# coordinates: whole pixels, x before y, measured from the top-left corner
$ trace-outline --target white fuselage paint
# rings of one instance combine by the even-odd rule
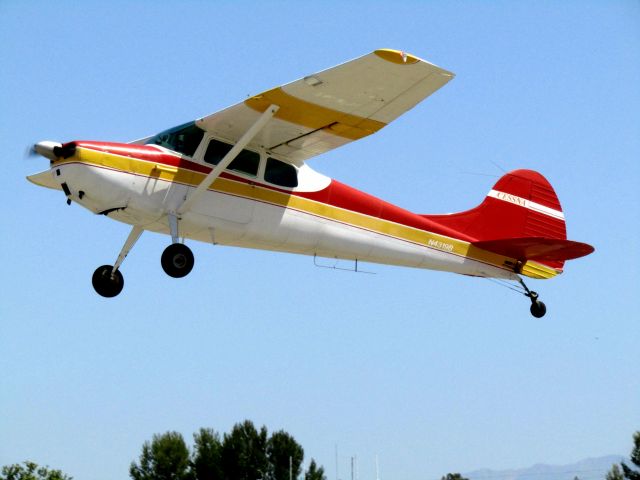
[[[418,244],[302,211],[209,190],[182,217],[179,224],[180,237],[211,243],[324,257],[447,271],[467,275],[513,279],[517,278],[513,272],[437,248]],[[153,177],[140,176],[78,162],[54,166],[50,171],[56,184],[66,183],[71,192],[71,199],[95,213],[114,209],[108,217],[132,225],[141,225],[145,230],[169,234],[167,212],[175,211],[194,187],[179,184]],[[319,189],[331,181],[305,165],[301,171],[301,185]]]

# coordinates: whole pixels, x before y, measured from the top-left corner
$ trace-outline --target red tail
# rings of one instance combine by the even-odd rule
[[[529,170],[516,170],[506,174],[498,181],[482,203],[477,207],[468,211],[449,215],[424,215],[424,217],[465,234],[474,239],[473,244],[479,248],[514,258],[522,261],[533,260],[559,270],[563,267],[564,261],[590,254],[594,249],[590,245],[567,240],[565,221],[561,206],[556,194],[549,182],[539,173]]]

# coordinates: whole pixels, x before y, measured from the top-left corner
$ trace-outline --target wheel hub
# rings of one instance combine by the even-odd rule
[[[185,267],[187,263],[186,256],[182,254],[178,254],[173,257],[173,264],[176,268],[181,269]]]

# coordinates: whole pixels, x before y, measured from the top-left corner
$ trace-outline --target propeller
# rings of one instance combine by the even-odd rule
[[[24,157],[25,158],[31,158],[35,157],[39,155],[35,148],[35,144],[31,144],[25,148]]]

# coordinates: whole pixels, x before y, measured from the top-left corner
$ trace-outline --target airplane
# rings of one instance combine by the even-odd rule
[[[72,201],[91,211],[130,225],[131,229],[113,265],[98,266],[92,277],[93,288],[101,297],[115,297],[122,291],[125,281],[119,268],[144,230],[170,235],[171,242],[160,256],[163,270],[171,277],[182,278],[194,267],[194,255],[184,242],[188,240],[352,261],[432,269],[511,282],[531,301],[530,313],[540,319],[547,311],[537,293],[529,289],[522,278],[547,279],[562,273],[565,261],[593,253],[593,246],[567,239],[565,217],[553,187],[540,173],[522,168],[502,175],[479,206],[463,212],[443,215],[416,214],[318,173],[307,164],[313,157],[377,132],[449,82],[455,74],[399,49],[378,49],[366,55],[250,97],[223,110],[130,143],[76,140],[64,143],[44,140],[32,146],[32,151],[50,160],[50,169],[27,177],[33,184],[63,191],[69,205]]]

